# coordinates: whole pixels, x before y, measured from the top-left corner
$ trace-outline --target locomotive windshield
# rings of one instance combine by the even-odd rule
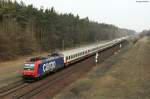
[[[34,70],[34,64],[25,64],[24,66],[24,70]]]

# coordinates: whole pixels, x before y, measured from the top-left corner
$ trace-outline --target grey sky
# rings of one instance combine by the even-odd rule
[[[145,29],[150,29],[150,1],[141,3],[140,2],[136,2],[136,0],[22,0],[25,4],[32,4],[36,7],[40,8],[42,6],[45,8],[50,8],[53,6],[55,10],[59,13],[73,13],[74,15],[78,15],[77,14],[82,18],[86,17],[88,16],[90,20],[97,21],[100,23],[104,23],[113,24],[119,27],[123,28],[127,28],[135,30],[139,32]],[[21,0],[17,0],[17,1],[21,1]]]

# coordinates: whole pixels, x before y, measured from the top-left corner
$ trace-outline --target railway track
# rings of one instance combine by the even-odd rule
[[[53,89],[53,85],[54,87],[58,81],[59,82],[69,77],[73,74],[78,72],[79,70],[80,68],[81,70],[81,67],[77,67],[73,66],[71,71],[69,68],[70,71],[64,72],[59,75],[57,75],[59,76],[54,79],[50,81],[48,80],[47,80],[43,83],[42,83],[38,86],[34,88],[31,90],[30,89],[30,93],[28,92],[25,93],[21,95],[15,97],[15,99],[28,99],[42,92],[46,89],[48,88]],[[88,69],[90,68],[85,68]]]
[[[67,78],[71,75],[77,73],[80,69],[81,71],[81,66],[70,66],[65,69],[59,71],[61,72],[57,72],[48,77],[46,77],[46,78],[36,82],[30,83],[26,83],[21,85],[21,86],[17,86],[17,84],[16,85],[15,84],[16,88],[14,88],[10,91],[7,91],[11,88],[8,88],[8,90],[4,89],[8,92],[4,92],[6,93],[1,95],[1,99],[27,99],[33,97],[33,96],[38,94],[42,92],[45,88],[51,87],[58,82],[62,81],[63,79]],[[19,85],[19,82],[18,84]]]
[[[13,92],[22,88],[28,85],[29,84],[25,83],[22,79],[19,80],[12,83],[7,86],[5,86],[1,88],[0,89],[0,98],[7,96],[9,94],[13,93]]]

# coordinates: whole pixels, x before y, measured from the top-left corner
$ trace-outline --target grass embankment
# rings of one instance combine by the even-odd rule
[[[121,51],[121,53],[113,56],[100,65],[94,68],[86,77],[79,80],[74,83],[67,88],[63,90],[62,91],[61,93],[57,95],[54,99],[150,99],[150,72],[150,38],[145,37],[140,40],[128,51]]]

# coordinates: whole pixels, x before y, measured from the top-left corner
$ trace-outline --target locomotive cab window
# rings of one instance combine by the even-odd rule
[[[24,69],[25,70],[34,70],[34,64],[25,64]]]

